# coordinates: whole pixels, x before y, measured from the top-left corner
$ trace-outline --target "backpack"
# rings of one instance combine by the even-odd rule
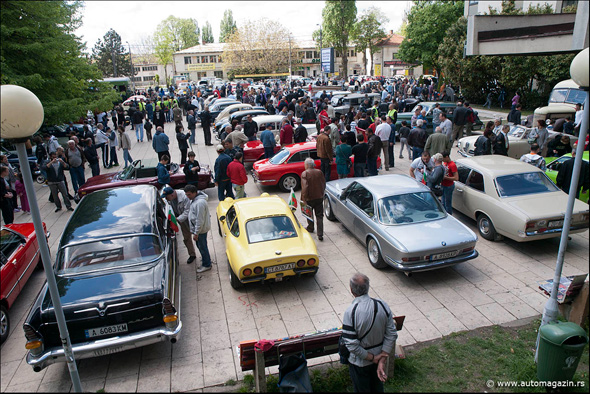
[[[350,353],[344,342],[342,335],[340,336],[338,347],[338,351],[340,358],[340,364],[350,364],[348,360]],[[372,298],[374,305],[374,312],[373,319],[371,325],[366,333],[359,338],[358,337],[359,343],[370,333],[373,327],[376,317],[378,310],[378,306],[380,303],[385,311],[385,308],[381,302],[377,300]],[[348,328],[350,328],[356,332],[355,323],[355,314],[358,303],[353,307],[352,314],[352,326]],[[384,343],[380,341],[380,343],[364,349],[368,350],[382,345]],[[386,314],[389,316],[386,310]],[[343,327],[344,330],[344,324]]]

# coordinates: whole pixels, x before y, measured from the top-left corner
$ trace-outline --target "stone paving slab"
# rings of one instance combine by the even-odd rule
[[[255,283],[237,291],[230,287],[224,243],[213,224],[208,239],[211,254],[214,261],[212,270],[201,274],[194,272],[200,264],[200,256],[192,266],[185,264],[188,254],[183,244],[179,242],[179,256],[183,290],[181,312],[184,327],[180,340],[174,345],[165,342],[100,358],[79,360],[79,368],[84,391],[129,392],[179,391],[202,392],[224,391],[223,383],[244,378],[235,350],[240,341],[254,339],[272,339],[341,326],[344,311],[352,300],[348,282],[354,272],[363,272],[371,278],[371,295],[382,299],[388,303],[394,314],[407,316],[398,340],[403,346],[434,339],[456,332],[538,316],[548,298],[538,290],[537,281],[553,277],[559,239],[525,243],[511,241],[491,242],[480,238],[477,245],[480,255],[477,259],[452,267],[407,276],[390,268],[375,270],[369,263],[364,245],[339,223],[325,220],[324,242],[316,242],[320,259],[320,270],[315,277],[263,285]],[[37,374],[25,362],[24,336],[21,326],[44,280],[44,272],[38,271],[33,274],[10,311],[12,332],[0,351],[0,392],[68,392],[72,389],[66,364],[52,365]],[[54,257],[61,233],[71,213],[64,210],[54,214],[55,204],[48,203],[49,189],[35,184],[42,217],[52,235],[48,243]],[[588,232],[572,235],[565,257],[564,274],[588,273]],[[212,147],[204,147],[202,131],[197,127],[197,144],[193,146],[200,164],[207,164],[212,168],[217,155]],[[256,185],[250,176],[245,190],[250,197],[266,192],[288,199],[288,193],[280,193],[277,188]],[[132,137],[131,155],[136,159],[156,158],[149,142],[137,143]],[[170,139],[173,162],[179,155],[172,122],[164,127]],[[385,173],[407,174],[410,160],[396,158],[396,167]],[[206,189],[213,222],[218,201],[216,189]],[[454,216],[476,232],[475,222],[459,213]],[[310,365],[338,360],[336,355],[309,360]],[[30,221],[30,216],[16,213],[15,223]],[[278,367],[269,367],[266,372],[277,373]],[[101,173],[121,170],[116,167]]]

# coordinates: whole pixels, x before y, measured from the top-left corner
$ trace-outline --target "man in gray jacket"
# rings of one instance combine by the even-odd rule
[[[212,264],[207,244],[207,236],[211,226],[209,210],[207,202],[208,198],[207,194],[199,191],[195,185],[187,185],[184,189],[186,196],[191,202],[188,217],[191,235],[193,233],[193,238],[196,242],[197,246],[202,257],[202,265],[197,269],[197,273],[201,273],[210,270]]]
[[[387,378],[387,359],[390,353],[394,350],[397,333],[390,308],[383,300],[372,299],[369,295],[369,278],[361,273],[355,273],[350,280],[350,286],[351,292],[355,298],[345,312],[343,318],[342,337],[346,346],[350,352],[349,361],[349,369],[355,392],[384,392],[383,383]]]
[[[195,261],[196,257],[195,249],[192,240],[189,222],[189,213],[191,204],[191,200],[188,198],[183,190],[175,190],[171,187],[168,186],[163,189],[162,195],[169,203],[172,208],[181,229],[183,237],[183,241],[189,253],[189,259],[187,260],[187,264],[191,264]]]

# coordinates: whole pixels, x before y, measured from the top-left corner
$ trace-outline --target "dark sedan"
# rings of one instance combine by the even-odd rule
[[[158,186],[157,172],[156,168],[157,164],[157,159],[147,160],[136,160],[131,165],[119,172],[103,174],[89,178],[84,185],[80,187],[75,197],[78,201],[83,197],[98,190],[115,187],[120,187],[138,185],[147,185]],[[181,167],[178,164],[172,163],[168,165],[168,169],[174,173],[170,177],[170,181],[169,185],[174,188],[181,188],[187,185],[185,175]],[[214,184],[211,180],[211,171],[208,165],[202,165],[199,174],[199,181],[197,186],[200,191],[210,187],[214,187]]]
[[[436,102],[421,102],[414,106],[410,112],[406,112],[398,113],[396,127],[397,131],[401,126],[401,122],[405,120],[410,128],[411,124],[411,119],[417,106],[417,105],[421,105],[424,110],[426,110],[426,117],[427,121],[426,130],[429,134],[433,132],[433,109]],[[453,102],[439,102],[441,111],[443,111],[447,114],[447,118],[453,123],[453,114],[457,104]],[[473,130],[482,130],[483,124],[479,118],[476,110],[473,110],[476,116],[476,120],[473,126]]]
[[[178,269],[177,240],[167,218],[168,207],[154,186],[138,186],[103,190],[93,193],[82,200],[66,225],[59,244],[55,265],[55,275],[75,358],[79,360],[119,352],[168,340],[175,343],[182,329],[180,317],[180,274]],[[28,352],[26,360],[36,373],[51,364],[64,361],[64,353],[48,288],[45,282],[23,325]]]

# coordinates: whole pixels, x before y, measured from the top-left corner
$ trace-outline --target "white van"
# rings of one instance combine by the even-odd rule
[[[563,118],[569,115],[574,119],[575,115],[575,106],[578,102],[584,104],[586,93],[571,79],[557,83],[552,91],[549,99],[548,106],[536,108],[534,112],[534,117],[533,124],[536,124],[537,119],[542,119],[542,120]]]

